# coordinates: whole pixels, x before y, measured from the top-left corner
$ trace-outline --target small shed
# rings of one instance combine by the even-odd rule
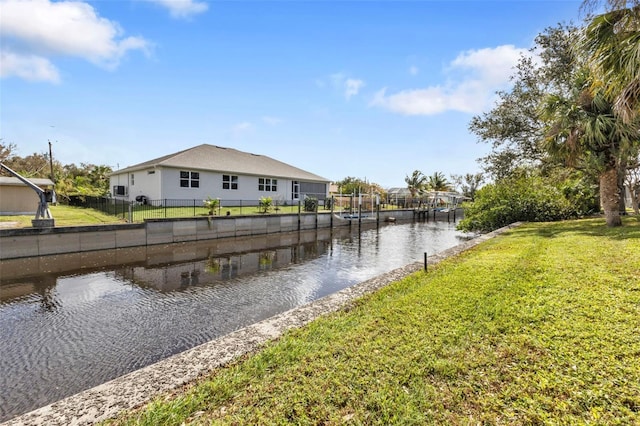
[[[38,210],[39,198],[35,191],[17,178],[0,176],[0,216],[35,215]],[[29,178],[30,181],[46,192],[49,191],[53,194],[54,182],[47,178]]]

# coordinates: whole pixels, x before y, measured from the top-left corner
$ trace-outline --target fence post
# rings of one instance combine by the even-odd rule
[[[167,216],[167,200],[165,197],[164,202],[164,217],[166,220]]]
[[[333,227],[334,215],[334,211],[335,199],[333,195],[331,198],[331,204],[330,215],[331,213],[330,220],[330,229],[334,228]]]
[[[133,221],[133,214],[132,209],[133,211],[132,203],[129,203],[128,208],[129,217],[128,219],[128,223],[132,223]]]

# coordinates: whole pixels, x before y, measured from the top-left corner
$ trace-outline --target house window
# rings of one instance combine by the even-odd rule
[[[292,181],[292,190],[291,197],[294,201],[295,200],[299,199],[300,188],[300,184],[299,181]]]
[[[277,179],[265,178],[259,178],[258,181],[258,190],[260,191],[273,192],[277,191]]]
[[[116,196],[126,196],[126,187],[122,185],[115,185],[117,186],[113,186],[113,194]]]
[[[133,186],[134,186],[135,182],[134,178],[134,174],[131,174],[130,177],[130,185]]]
[[[223,179],[222,188],[225,189],[237,190],[238,188],[238,176],[230,175],[223,175]]]
[[[199,188],[199,172],[180,171],[180,187],[185,188]]]

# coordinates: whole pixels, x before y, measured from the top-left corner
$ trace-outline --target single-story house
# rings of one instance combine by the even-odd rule
[[[110,176],[111,197],[129,201],[160,200],[204,200],[208,198],[218,198],[222,200],[245,200],[257,202],[261,197],[271,197],[274,201],[292,203],[310,196],[323,201],[328,195],[330,180],[266,156],[244,152],[235,149],[207,144],[203,144],[198,146],[115,171]]]
[[[23,215],[35,215],[38,210],[40,199],[37,193],[30,187],[16,177],[6,177],[0,176],[0,215],[4,216]],[[53,194],[54,182],[46,178],[29,178],[29,181],[36,185],[44,191]]]

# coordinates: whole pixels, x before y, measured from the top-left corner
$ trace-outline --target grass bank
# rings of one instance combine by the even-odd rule
[[[60,205],[52,206],[49,206],[51,214],[55,221],[55,226],[73,226],[124,223],[122,219],[115,216],[105,214],[94,209],[82,208]],[[0,224],[4,224],[8,227],[31,227],[35,215],[20,215],[18,216],[0,216]]]
[[[62,205],[49,206],[52,215],[56,226],[73,226],[99,224],[124,223],[129,219],[129,212],[122,212],[122,205],[118,209],[118,214],[106,214],[97,209]],[[170,207],[143,205],[133,205],[131,211],[131,222],[142,222],[146,219],[173,218],[183,218],[209,216],[209,210],[202,206],[192,206]],[[264,215],[257,206],[231,206],[215,210],[215,216]],[[30,215],[0,216],[0,228],[31,227],[35,214]],[[279,206],[268,211],[269,214],[298,214],[298,206]],[[329,210],[319,209],[320,213],[328,213]],[[385,210],[396,210],[392,205]],[[301,211],[302,214],[315,214],[309,212]]]
[[[354,303],[349,309],[322,318],[301,329],[293,331],[261,350],[215,372],[212,376],[112,423],[118,424],[402,424],[640,424],[640,221],[628,217],[623,228],[607,229],[602,219],[525,225],[435,267],[410,276]]]

